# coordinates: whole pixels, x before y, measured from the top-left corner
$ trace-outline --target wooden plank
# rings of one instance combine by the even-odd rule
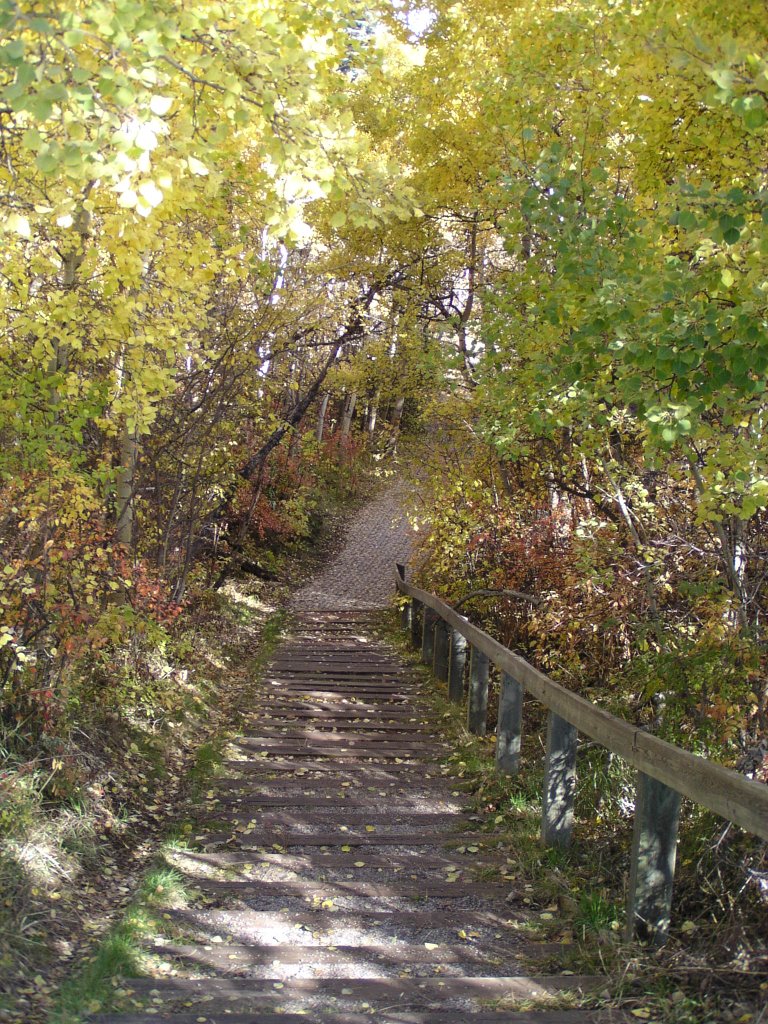
[[[485,736],[487,727],[487,717],[489,682],[489,658],[477,648],[472,647],[470,661],[469,701],[467,715],[467,727],[472,734]]]
[[[326,796],[309,795],[298,786],[294,786],[294,791],[279,795],[248,792],[242,795],[228,793],[220,797],[213,798],[212,802],[230,809],[245,807],[259,808],[270,807],[326,808],[335,810],[343,817],[349,808],[362,810],[371,807],[370,794],[367,800],[346,796],[346,790]],[[435,803],[452,804],[458,810],[461,805],[457,800],[453,802],[435,793],[430,797]],[[399,804],[407,815],[407,804]]]
[[[190,861],[211,867],[256,866],[278,866],[290,871],[306,871],[313,873],[318,871],[352,869],[360,859],[360,854],[355,852],[343,853],[335,849],[325,852],[301,854],[277,853],[255,853],[242,850],[225,850],[220,852],[204,853],[188,850],[178,851],[172,855],[174,860]],[[416,870],[420,871],[451,870],[466,873],[478,868],[495,867],[500,871],[507,866],[503,856],[479,856],[475,854],[425,854],[422,849],[411,851],[391,851],[386,855],[366,853],[365,858],[365,868],[385,867],[391,870],[399,870],[405,873]]]
[[[451,701],[460,705],[463,701],[464,693],[464,679],[467,651],[467,641],[459,631],[452,629],[450,635],[449,669],[448,676],[448,696]]]
[[[555,682],[475,626],[433,595],[400,581],[398,589],[438,613],[473,645],[486,654],[496,666],[518,680],[532,696],[576,727],[578,731],[603,745],[646,774],[757,836],[768,839],[768,787],[666,742],[607,712]]]
[[[408,696],[419,695],[420,689],[416,685],[406,686],[397,680],[377,679],[373,677],[369,680],[361,679],[357,674],[345,678],[333,677],[315,673],[307,676],[281,679],[270,677],[264,680],[265,684],[279,689],[283,694],[297,691],[326,689],[334,693],[364,694],[369,693],[386,695],[391,694]]]
[[[477,825],[479,820],[473,820],[457,811],[438,812],[432,813],[398,808],[397,814],[388,814],[369,806],[367,810],[346,809],[338,804],[338,816],[337,821],[319,812],[296,813],[275,811],[264,811],[258,814],[259,825],[267,826],[292,827],[299,824],[310,826],[336,827],[342,836],[349,833],[341,831],[341,826],[360,826],[360,831],[378,830],[406,823],[413,828],[424,827],[433,831],[442,826],[455,828],[454,837],[460,839],[462,835],[458,830],[465,826]],[[234,814],[238,809],[236,805],[227,809]]]
[[[630,939],[638,938],[658,946],[666,940],[670,919],[676,855],[677,834],[681,801],[679,793],[642,773],[638,773],[630,875],[627,926]]]
[[[302,879],[287,881],[261,881],[257,880],[229,881],[219,881],[206,878],[186,878],[186,883],[206,893],[222,894],[246,900],[258,900],[262,898],[294,898],[305,899],[311,897],[335,900],[350,897],[375,900],[398,899],[416,900],[427,897],[444,900],[463,899],[469,896],[500,900],[509,889],[508,885],[494,885],[487,883],[463,882],[447,883],[443,880],[416,880],[409,883],[399,882],[388,885],[369,882],[319,880],[315,882]]]
[[[566,847],[571,843],[572,834],[576,773],[577,731],[573,726],[558,715],[550,711],[548,719],[545,773],[541,834],[544,845]]]
[[[264,779],[261,774],[239,778],[217,777],[213,783],[217,793],[229,791],[248,793],[267,794],[321,793],[328,792],[335,794],[344,793],[358,798],[366,794],[393,796],[405,794],[420,798],[442,797],[449,798],[448,792],[441,783],[443,777],[435,776],[415,782],[411,779],[403,780],[399,775],[378,777],[352,772],[332,776],[327,773],[314,777],[305,773],[295,778],[280,776],[270,779]],[[462,803],[466,803],[468,797],[459,791],[450,792],[458,792]]]
[[[430,741],[429,746],[437,752],[449,749],[446,744],[436,742],[430,734],[418,729],[394,733],[384,731],[381,736],[370,730],[364,731],[364,735],[359,735],[355,729],[340,731],[293,728],[287,726],[283,729],[265,729],[256,736],[241,736],[237,742],[241,744],[267,746],[276,741],[282,743],[287,742],[310,745],[316,743],[323,746],[344,747],[355,747],[360,746],[386,750],[407,747],[407,749],[421,750],[426,744],[415,745],[421,735]]]
[[[330,710],[337,708],[370,708],[369,714],[380,714],[385,715],[391,710],[404,712],[408,710],[413,715],[424,711],[424,705],[414,699],[422,695],[411,695],[399,689],[391,692],[382,692],[352,688],[335,689],[330,685],[313,683],[300,687],[293,687],[282,690],[266,690],[262,695],[266,703],[272,694],[282,703],[295,703],[310,706],[316,703],[324,705]]]
[[[327,716],[320,717],[313,715],[297,716],[294,720],[286,715],[278,717],[265,717],[259,718],[259,724],[269,720],[270,726],[259,730],[259,737],[289,735],[293,738],[300,736],[309,736],[317,738],[317,734],[324,735],[331,733],[346,734],[363,733],[399,733],[412,735],[420,735],[426,738],[434,736],[434,731],[406,721],[401,723],[384,721],[380,722],[358,718],[342,718],[338,719]]]
[[[512,776],[519,771],[522,734],[522,718],[524,689],[518,682],[506,673],[502,673],[497,722],[496,767],[499,772]]]
[[[431,666],[433,662],[434,652],[434,628],[437,618],[434,612],[430,608],[425,608],[423,616],[421,650],[421,659],[424,664]]]
[[[323,761],[289,761],[281,756],[260,758],[256,760],[228,760],[223,763],[228,768],[242,772],[248,775],[261,775],[277,772],[290,772],[306,776],[311,772],[337,773],[340,779],[351,779],[363,773],[362,777],[377,777],[373,773],[379,773],[379,778],[394,773],[403,776],[417,776],[421,778],[440,778],[439,772],[433,775],[426,774],[423,762],[388,761],[384,764],[356,762],[346,763],[342,766],[330,759]]]
[[[185,908],[164,910],[165,919],[180,928],[211,929],[232,936],[252,933],[259,930],[291,929],[291,938],[301,939],[301,929],[307,928],[312,932],[331,932],[336,928],[354,928],[375,941],[389,930],[399,932],[406,929],[418,932],[441,930],[456,936],[458,930],[475,930],[488,929],[507,937],[517,937],[520,922],[529,919],[509,912],[499,913],[487,910],[467,910],[451,906],[450,910],[396,910],[390,911],[361,909],[352,911],[271,911]]]
[[[432,846],[448,848],[469,845],[491,848],[508,838],[485,832],[437,833],[422,831],[397,834],[387,833],[363,833],[352,830],[345,832],[305,833],[274,829],[270,830],[254,827],[249,834],[232,830],[204,835],[201,840],[208,845],[236,842],[241,849],[254,849],[278,846],[283,847],[305,846],[310,847],[326,846],[330,847],[397,846],[403,847]]]
[[[108,1013],[89,1016],[90,1024],[160,1024],[165,1020],[175,1024],[213,1024],[372,1024],[370,1011],[365,1013],[345,1012],[341,1014],[323,1012],[321,1017],[297,1013],[276,1013],[256,1011],[245,1013],[226,1012],[225,1016],[212,1017],[205,1015],[205,1008],[201,1007],[193,1013],[176,1013],[170,1018],[155,1009],[155,1013]],[[630,1024],[630,1019],[619,1015],[621,1011],[539,1010],[525,1012],[488,1010],[471,1014],[471,1024]],[[408,1011],[385,1007],[376,1009],[375,1024],[446,1024],[446,1011]]]
[[[442,619],[438,618],[434,627],[434,637],[433,660],[432,668],[434,676],[441,682],[447,682],[449,667],[449,633],[448,628]]]
[[[472,964],[492,966],[501,962],[501,953],[504,959],[552,955],[562,951],[562,945],[546,944],[546,954],[533,943],[494,947],[493,952],[471,944],[455,945],[435,945],[434,949],[411,943],[372,944],[363,946],[340,945],[336,946],[279,944],[273,945],[218,944],[213,946],[172,942],[157,940],[148,947],[162,957],[168,957],[192,963],[199,963],[227,973],[233,969],[252,966],[307,965],[348,964],[353,963],[376,964],[395,969],[412,964]]]
[[[160,1000],[170,1000],[175,996],[186,999],[203,997],[209,1002],[218,998],[227,1001],[247,1000],[249,1004],[268,1003],[309,996],[323,996],[339,1001],[370,1001],[385,998],[402,1001],[412,1005],[431,1003],[436,999],[489,999],[512,998],[523,1000],[540,999],[566,992],[594,991],[608,987],[605,977],[568,975],[495,977],[397,978],[343,978],[291,979],[283,981],[276,975],[273,979],[221,978],[151,978],[123,979],[122,986],[130,993],[141,996],[157,994]],[[273,982],[281,982],[281,990],[275,991]]]
[[[244,716],[246,721],[253,719],[264,722],[266,712],[276,721],[282,720],[313,719],[319,721],[362,723],[371,722],[378,724],[383,722],[395,725],[401,723],[417,727],[439,724],[437,720],[407,709],[402,709],[397,705],[389,706],[379,703],[369,709],[356,710],[355,704],[316,708],[302,701],[290,702],[270,702],[266,701],[249,705],[249,712]]]
[[[416,600],[412,600],[411,605],[411,638],[413,646],[418,646],[420,640],[422,628],[423,608],[420,602]]]
[[[253,742],[249,744],[239,741],[233,745],[270,755],[278,755],[282,757],[303,758],[327,757],[345,761],[349,760],[356,761],[376,760],[387,761],[398,759],[405,761],[433,761],[436,752],[430,750],[393,747],[389,748],[357,747],[337,747],[330,744],[321,745],[317,743],[305,746],[299,746],[295,744],[260,744]]]

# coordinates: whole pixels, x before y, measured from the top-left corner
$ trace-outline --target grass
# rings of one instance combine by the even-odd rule
[[[119,1004],[120,996],[119,979],[143,976],[146,959],[145,944],[150,937],[162,930],[162,922],[158,913],[159,908],[184,906],[190,899],[190,894],[181,875],[161,861],[151,868],[144,878],[138,895],[126,910],[123,916],[109,931],[80,971],[62,986],[50,1016],[50,1024],[79,1024],[86,1015],[98,1012],[108,1012]]]

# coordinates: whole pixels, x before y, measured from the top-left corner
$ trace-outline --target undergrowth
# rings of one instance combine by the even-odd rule
[[[512,889],[506,905],[525,917],[528,936],[560,944],[552,968],[580,973],[605,973],[611,975],[616,1004],[647,1024],[763,1024],[768,996],[768,957],[764,904],[758,882],[766,877],[765,848],[758,841],[694,808],[686,807],[681,826],[672,925],[667,945],[659,951],[626,941],[626,895],[634,802],[634,771],[627,764],[594,743],[579,744],[573,844],[566,849],[543,848],[540,837],[545,745],[545,709],[528,697],[525,701],[521,769],[513,778],[498,773],[495,766],[495,736],[471,736],[466,727],[466,700],[461,707],[448,701],[444,686],[422,667],[445,734],[454,748],[443,769],[485,818],[484,829],[503,833],[507,864],[500,871]],[[411,659],[418,657],[406,634],[392,616],[387,636]],[[491,730],[498,702],[498,681],[492,681],[489,721]],[[753,873],[754,887],[744,887],[745,869]],[[484,869],[483,878],[493,878],[493,869]],[[541,959],[530,967],[541,971]]]
[[[174,820],[184,813],[184,801],[196,799],[221,761],[222,751],[238,720],[239,706],[260,662],[273,649],[283,626],[283,616],[261,592],[262,584],[250,583],[227,586],[207,597],[162,656],[168,670],[156,676],[151,701],[146,694],[141,707],[90,706],[66,735],[57,736],[57,759],[31,753],[5,737],[0,784],[0,991],[13,993],[0,1008],[0,1019],[29,1022],[43,1020],[52,997],[53,979],[67,977],[82,951],[109,928],[109,921],[135,883],[135,869],[151,856],[154,835],[174,829]],[[102,991],[104,978],[133,969],[132,937],[144,919],[144,910],[129,907],[121,924],[109,931],[81,981],[82,991]],[[67,766],[67,790],[53,793],[50,779],[57,774],[59,762]],[[111,907],[107,891],[119,902]]]

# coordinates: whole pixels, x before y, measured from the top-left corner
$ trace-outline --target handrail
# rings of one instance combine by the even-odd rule
[[[762,839],[768,839],[768,786],[677,747],[613,715],[550,679],[437,597],[405,581],[403,567],[398,565],[395,582],[398,591],[412,600],[404,612],[404,623],[410,623],[412,638],[417,643],[420,612],[422,660],[432,665],[436,676],[447,681],[450,699],[460,702],[464,695],[464,672],[467,646],[471,649],[468,722],[471,731],[484,733],[486,726],[489,662],[503,672],[497,731],[497,767],[511,775],[519,769],[523,693],[527,691],[549,709],[546,767],[542,819],[542,838],[549,845],[567,845],[571,838],[576,770],[577,732],[588,736],[638,769],[633,842],[629,884],[628,931],[659,944],[665,940],[669,923],[680,799],[685,796]]]
[[[746,778],[733,770],[714,764],[699,756],[683,750],[607,712],[555,682],[459,614],[437,597],[401,580],[398,574],[397,587],[399,591],[433,610],[495,664],[519,682],[540,702],[576,727],[579,731],[612,751],[646,774],[664,783],[683,795],[761,838],[768,839],[768,786]]]

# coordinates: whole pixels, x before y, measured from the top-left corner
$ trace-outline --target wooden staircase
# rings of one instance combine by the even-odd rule
[[[433,1024],[464,1020],[476,1024],[595,1024],[624,1019],[608,1011],[578,1009],[587,998],[608,988],[606,978],[529,970],[538,959],[552,963],[558,947],[525,939],[524,919],[505,902],[513,884],[502,879],[509,851],[478,815],[468,812],[439,767],[448,752],[417,673],[376,636],[374,612],[303,613],[264,677],[259,701],[250,711],[250,734],[239,739],[201,814],[209,823],[198,837],[202,852],[178,851],[174,864],[201,896],[196,906],[162,914],[168,931],[150,942],[153,976],[121,981],[120,1012],[92,1016],[93,1024],[309,1024]]]

